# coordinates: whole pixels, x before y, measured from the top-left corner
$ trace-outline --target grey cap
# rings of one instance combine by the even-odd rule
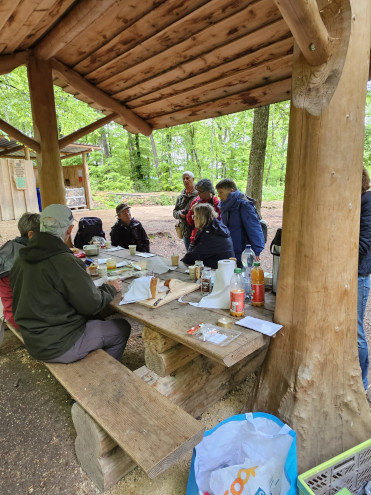
[[[40,223],[42,224],[44,219],[49,218],[55,219],[60,225],[60,227],[67,227],[71,225],[76,220],[73,216],[72,211],[67,206],[60,204],[51,204],[42,211],[40,215]]]

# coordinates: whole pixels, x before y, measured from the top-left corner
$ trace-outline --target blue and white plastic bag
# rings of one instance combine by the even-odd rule
[[[222,422],[214,428],[206,432],[202,441],[195,447],[187,487],[187,495],[296,495],[297,466],[296,443],[296,434],[291,428],[272,415],[264,413],[249,413],[234,416]]]

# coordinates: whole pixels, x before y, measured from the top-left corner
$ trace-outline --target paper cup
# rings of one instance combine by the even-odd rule
[[[136,245],[129,245],[128,248],[129,246],[130,255],[134,256],[136,253]]]
[[[178,266],[179,264],[179,255],[175,255],[175,254],[171,256],[171,262],[172,266]]]

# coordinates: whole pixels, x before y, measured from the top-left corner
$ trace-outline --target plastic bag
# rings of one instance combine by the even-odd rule
[[[288,426],[272,415],[264,413],[248,413],[234,416],[225,420],[211,430],[206,432],[202,441],[195,447],[193,455],[187,488],[187,495],[209,494],[214,495],[210,483],[210,477],[212,472],[231,466],[235,467],[236,478],[232,480],[227,476],[228,487],[220,487],[220,493],[224,488],[223,495],[258,493],[262,495],[271,493],[275,495],[296,495],[297,464],[296,449],[296,433]],[[261,485],[261,490],[248,491],[249,480],[243,484],[244,491],[240,491],[241,485],[237,479],[240,469],[250,470],[256,467],[249,479],[253,481],[258,470],[264,468],[261,483],[265,482],[265,487],[269,486],[272,491],[266,492]],[[274,467],[269,474],[266,465],[274,462]],[[273,488],[279,484],[279,490]],[[257,487],[251,484],[252,490]]]

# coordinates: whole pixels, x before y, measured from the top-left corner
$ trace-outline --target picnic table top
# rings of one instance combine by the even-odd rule
[[[230,317],[229,310],[220,309],[200,308],[175,300],[156,308],[150,308],[137,303],[120,305],[123,296],[119,293],[110,305],[116,311],[141,323],[145,326],[193,349],[203,355],[228,367],[232,366],[251,354],[264,349],[268,346],[270,338],[256,331],[233,324],[230,330],[237,331],[241,334],[226,346],[222,346],[199,340],[186,332],[197,323],[203,322],[215,325],[220,317],[227,316],[236,322],[239,318]],[[255,307],[247,305],[245,311],[245,316],[251,316],[272,322],[275,302],[275,295],[266,292],[266,302],[265,307]],[[155,275],[162,279],[173,278],[190,282],[188,274],[184,273],[186,265],[180,263],[178,268],[161,275]],[[107,253],[111,257],[121,260],[125,259],[137,262],[146,259],[136,255],[131,257],[127,249],[120,250]],[[197,302],[201,299],[200,291],[195,291],[181,298],[185,302]],[[124,293],[131,280],[124,280],[123,287]],[[108,257],[103,253],[99,257]]]

